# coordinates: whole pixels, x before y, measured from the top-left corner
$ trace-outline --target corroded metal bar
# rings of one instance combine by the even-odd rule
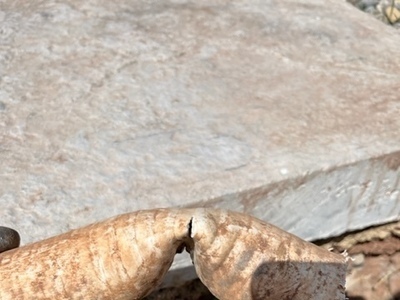
[[[346,259],[302,240],[276,227],[244,214],[220,210],[199,208],[197,209],[160,209],[136,212],[123,215],[58,236],[9,251],[0,254],[0,294],[2,300],[29,299],[140,299],[156,288],[171,265],[175,254],[186,248],[190,253],[199,277],[215,296],[222,300],[242,299],[247,300],[269,299],[273,300],[290,299],[295,300],[312,299],[345,300],[344,288],[346,271]]]
[[[193,217],[191,233],[195,244],[193,256],[196,272],[202,281],[218,299],[238,299],[259,300],[263,299],[276,300],[288,299],[293,300],[317,299],[326,300],[340,300],[345,299],[346,258],[341,255],[337,255],[286,232],[270,224],[261,221],[248,215],[232,212],[216,212],[204,210]]]
[[[61,235],[0,254],[0,295],[2,300],[29,299],[140,299],[149,293],[152,289],[158,285],[169,268],[177,251],[181,247],[188,235],[187,227],[191,217],[180,211],[174,210],[153,210],[126,214]]]

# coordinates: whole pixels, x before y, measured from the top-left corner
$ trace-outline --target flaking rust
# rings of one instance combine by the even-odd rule
[[[9,251],[0,254],[0,299],[139,299],[143,298],[159,285],[170,266],[176,253],[186,248],[191,254],[196,271],[202,281],[216,297],[222,300],[245,299],[254,300],[263,299],[278,300],[287,299],[311,299],[338,300],[345,299],[344,289],[346,270],[346,259],[302,240],[276,227],[244,214],[212,209],[197,208],[199,209],[158,209],[129,213],[58,236]]]

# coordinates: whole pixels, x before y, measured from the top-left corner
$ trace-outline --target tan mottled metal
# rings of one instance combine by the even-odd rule
[[[191,218],[185,211],[171,210],[151,210],[126,214],[61,235],[0,254],[0,300],[17,299],[138,299],[143,297],[158,285],[169,268],[177,250],[187,236],[187,226]]]
[[[345,288],[346,258],[340,255],[335,254],[303,240],[276,227],[245,214],[223,211],[203,210],[194,216],[192,222],[192,236],[195,245],[193,253],[194,264],[198,275],[202,281],[217,298],[231,300],[235,299],[256,300],[266,299],[273,300],[280,300],[284,299],[293,300],[338,300],[345,299]]]
[[[170,266],[176,253],[185,248],[190,252],[199,277],[215,296],[222,300],[245,299],[326,299],[339,300],[344,299],[344,288],[346,268],[345,258],[308,243],[280,229],[245,214],[219,210],[198,208],[199,209],[158,209],[129,213],[58,236],[9,251],[0,254],[0,300],[29,299],[141,299],[159,285]]]

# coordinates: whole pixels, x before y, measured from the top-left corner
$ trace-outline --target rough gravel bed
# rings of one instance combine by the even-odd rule
[[[323,247],[331,249],[337,252],[347,251],[351,258],[347,278],[347,293],[350,300],[400,300],[400,222],[393,223],[367,229],[357,232],[346,234],[340,237],[322,243]]]
[[[374,16],[376,18],[380,20],[389,25],[391,25],[396,28],[400,28],[400,0],[348,0],[348,2],[363,11]]]

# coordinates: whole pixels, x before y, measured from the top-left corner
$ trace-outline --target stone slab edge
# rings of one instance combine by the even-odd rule
[[[309,241],[339,235],[345,232],[352,231],[400,219],[400,151],[399,151],[368,159],[311,173],[304,176],[277,182],[235,194],[228,195],[190,205],[190,207],[202,206],[223,208],[244,207],[245,212],[276,225]],[[171,286],[181,284],[196,277],[195,273],[188,255],[178,255],[162,286]],[[284,210],[285,214],[280,213]]]

